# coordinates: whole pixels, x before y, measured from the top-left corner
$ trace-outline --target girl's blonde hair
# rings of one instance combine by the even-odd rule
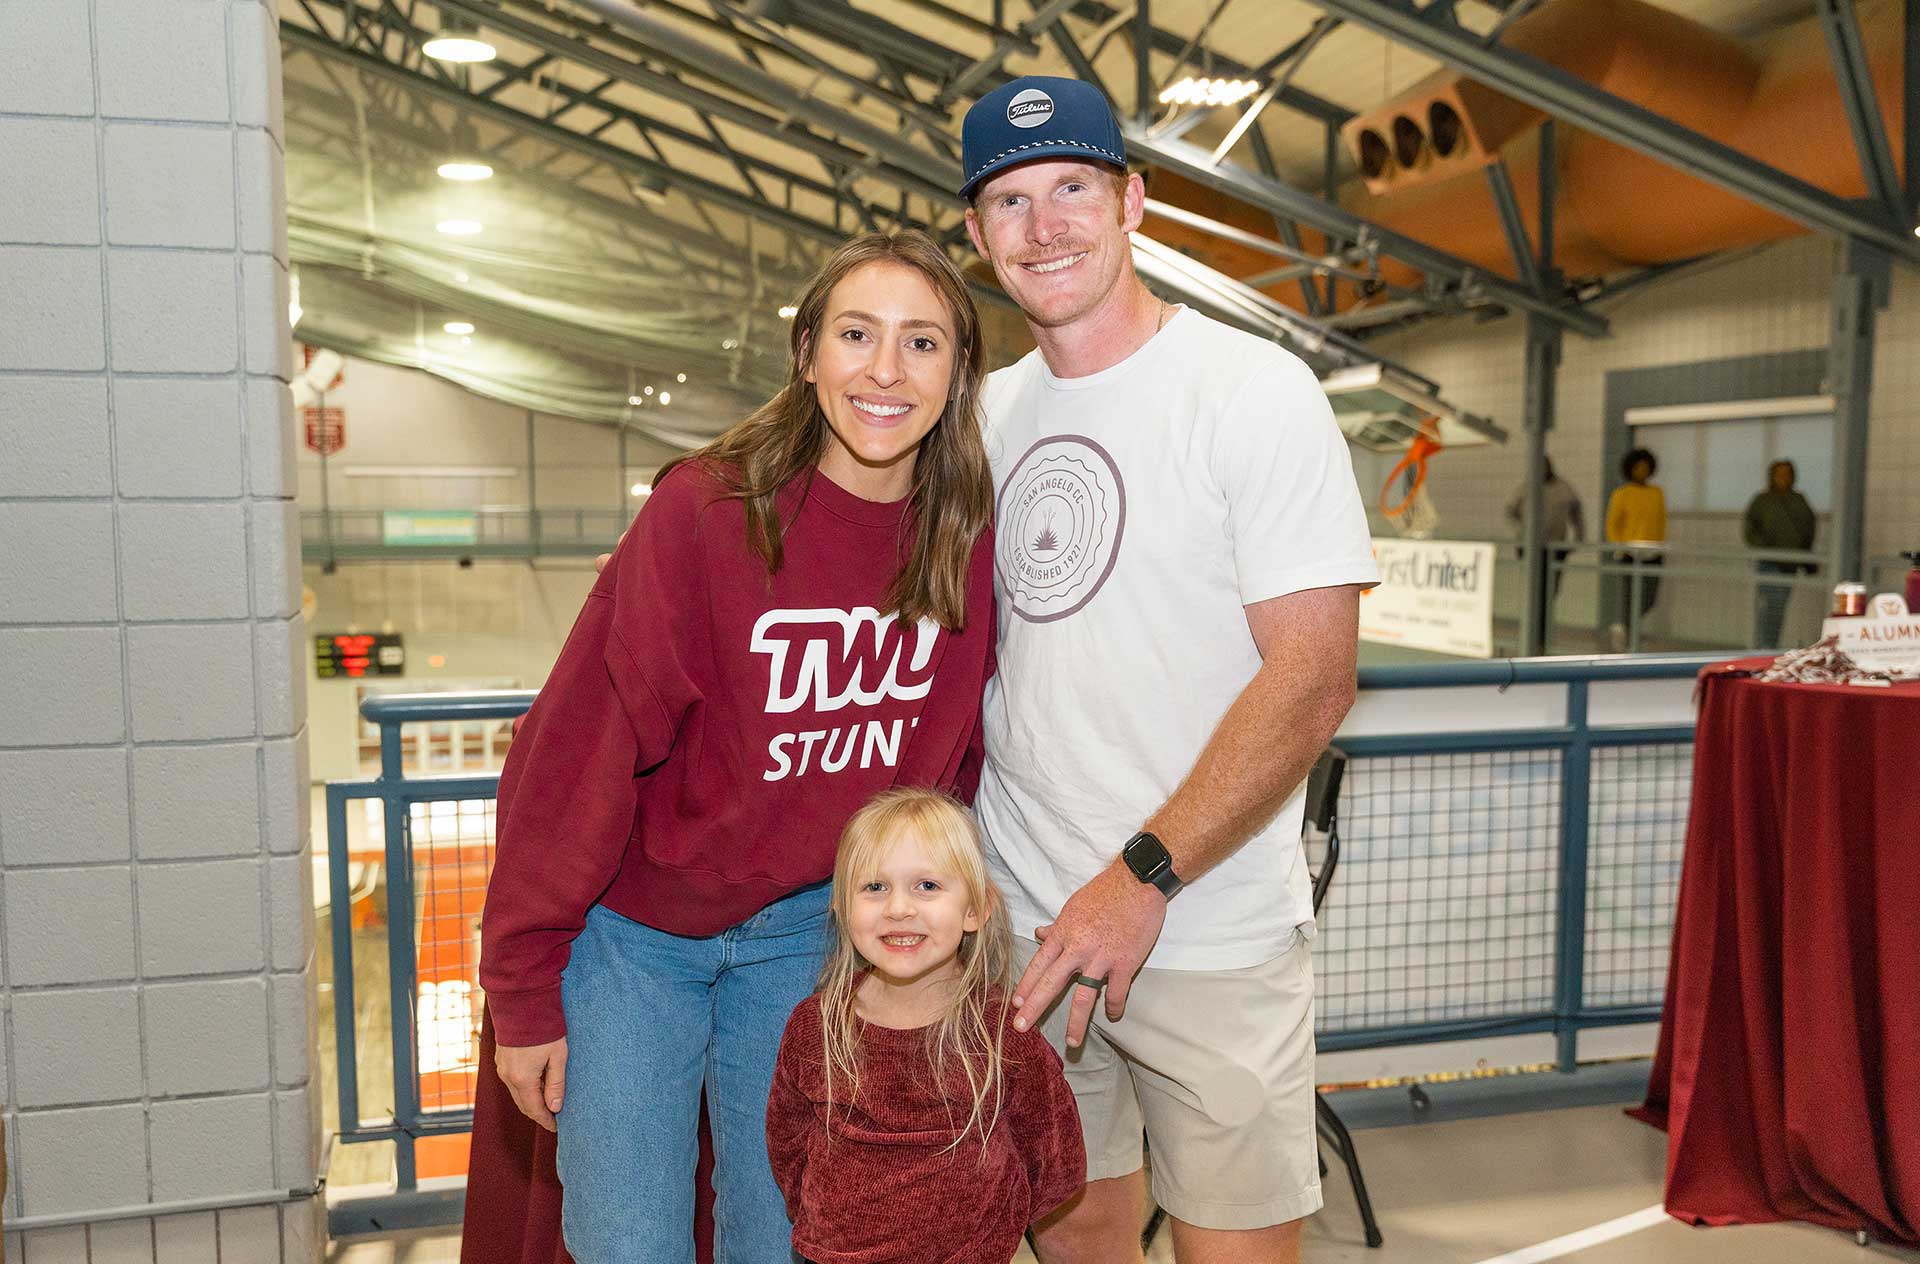
[[[955,992],[939,1018],[927,1028],[927,1051],[938,1090],[945,1095],[953,1068],[966,1078],[969,1098],[965,1125],[957,1129],[950,1151],[977,1128],[983,1147],[998,1119],[1004,1094],[1003,1056],[1004,1024],[1000,1010],[1009,981],[1012,956],[1011,937],[1000,895],[987,873],[980,837],[969,812],[955,799],[930,789],[898,788],[879,794],[851,818],[841,836],[833,878],[831,915],[839,931],[822,973],[819,991],[829,1115],[836,1092],[843,1091],[849,1107],[856,1097],[861,1077],[859,1032],[862,1022],[855,1011],[855,993],[861,977],[872,965],[854,945],[849,929],[852,897],[878,870],[885,853],[904,835],[913,835],[926,848],[935,867],[958,878],[981,923],[978,930],[963,933],[957,954],[961,969]]]
[[[824,335],[831,293],[840,282],[868,264],[892,264],[920,273],[939,297],[954,322],[954,362],[946,408],[919,445],[910,497],[913,538],[905,559],[883,601],[883,613],[897,613],[904,623],[929,618],[952,632],[965,627],[966,597],[974,544],[992,521],[992,476],[982,437],[980,403],[986,369],[986,352],[979,314],[963,273],[932,239],[915,229],[889,233],[867,233],[842,244],[817,271],[798,300],[790,329],[790,359],[786,385],[768,402],[707,445],[660,468],[656,484],[680,461],[700,461],[717,470],[746,509],[748,541],[773,574],[783,566],[785,526],[775,505],[779,492],[794,478],[814,468],[826,451],[832,431],[814,384],[805,380]]]

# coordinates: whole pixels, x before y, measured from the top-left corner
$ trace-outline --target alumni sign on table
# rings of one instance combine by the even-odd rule
[[[1383,582],[1363,596],[1360,608],[1360,638],[1364,641],[1464,656],[1492,657],[1493,648],[1491,631],[1494,547],[1491,543],[1377,538],[1372,547]]]

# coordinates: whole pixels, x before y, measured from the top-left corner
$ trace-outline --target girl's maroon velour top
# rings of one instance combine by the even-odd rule
[[[1078,1114],[1058,1056],[1038,1031],[1004,1028],[1004,1105],[984,1147],[976,1127],[956,1148],[948,1149],[971,1111],[965,1075],[950,1068],[945,1097],[936,1088],[924,1029],[900,1030],[864,1024],[860,1033],[862,1068],[857,1102],[837,1095],[828,1114],[818,996],[796,1007],[783,1037],[767,1117],[769,1156],[795,1226],[793,1248],[814,1264],[1009,1264],[1028,1226],[1079,1191],[1086,1181],[1086,1158]],[[1006,1025],[1012,1013],[997,994],[988,1011]]]

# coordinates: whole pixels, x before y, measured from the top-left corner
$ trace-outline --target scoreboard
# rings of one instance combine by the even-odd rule
[[[405,653],[401,634],[336,633],[315,635],[315,658],[316,674],[319,679],[405,674]]]

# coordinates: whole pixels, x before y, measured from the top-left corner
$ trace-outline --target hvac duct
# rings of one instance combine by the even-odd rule
[[[1806,18],[1746,44],[1639,0],[1555,0],[1512,25],[1502,42],[1840,197],[1861,198],[1869,193],[1817,17]],[[1343,133],[1361,174],[1339,196],[1344,207],[1385,228],[1433,244],[1499,275],[1513,275],[1514,264],[1484,168],[1496,158],[1505,159],[1525,222],[1538,224],[1539,110],[1447,71],[1350,122]],[[1682,170],[1563,124],[1556,133],[1555,266],[1573,277],[1599,276],[1799,235],[1804,228]],[[1869,65],[1887,132],[1897,138],[1904,127],[1903,0],[1865,0],[1857,11]],[[1156,171],[1153,196],[1270,237],[1271,220],[1203,186]],[[1244,247],[1189,237],[1155,221],[1150,230],[1235,276],[1270,269],[1271,259]],[[1380,280],[1412,288],[1421,280],[1416,269],[1382,258]],[[1324,250],[1323,238],[1302,231],[1306,250]],[[1341,307],[1354,302],[1353,287],[1342,285]]]

